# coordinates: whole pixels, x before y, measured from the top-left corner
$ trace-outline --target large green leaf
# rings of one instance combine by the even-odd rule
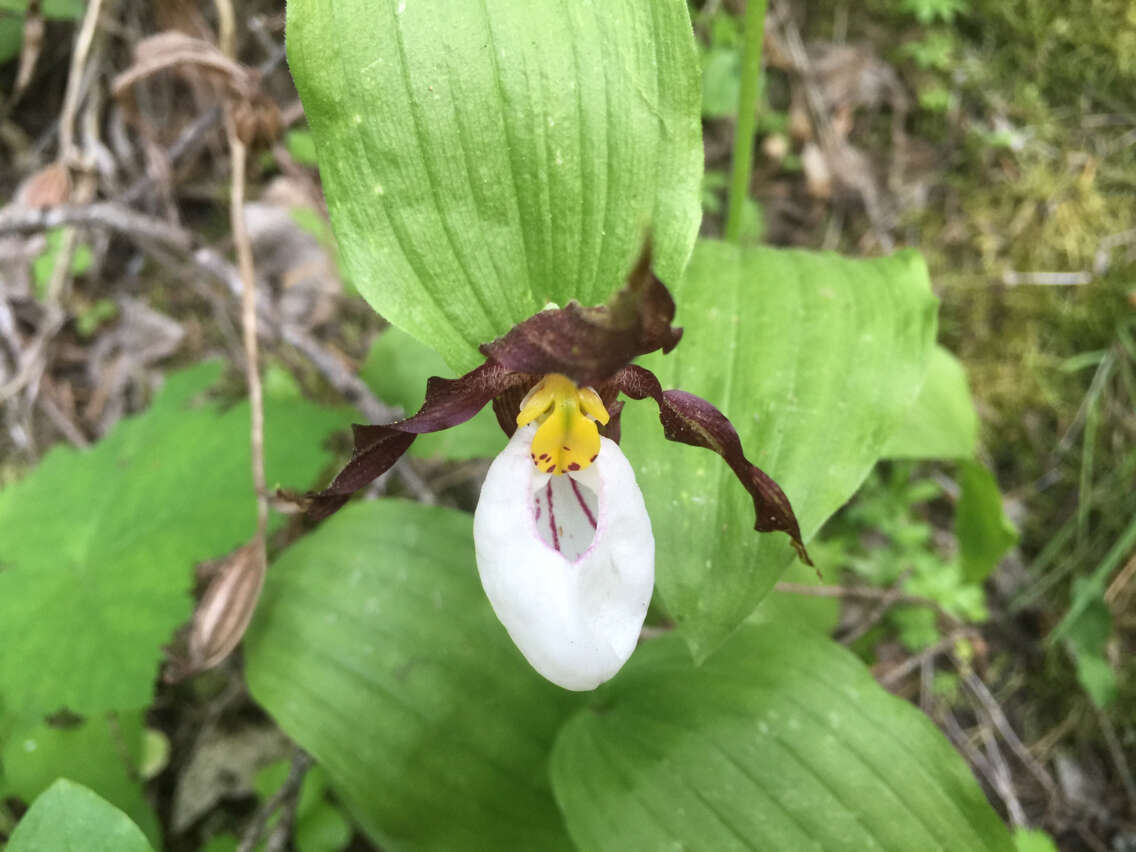
[[[252,537],[255,527],[255,506],[249,463],[247,404],[224,410],[217,404],[194,400],[217,380],[222,366],[214,361],[172,375],[147,412],[119,424],[110,435],[86,452],[63,447],[52,450],[26,479],[0,493],[0,659],[0,685],[10,712],[26,715],[51,712],[65,706],[81,715],[148,705],[162,647],[191,612],[192,564],[225,553]],[[297,400],[266,399],[265,461],[269,482],[303,488],[331,460],[319,446],[319,437],[345,421],[346,414]]]
[[[935,346],[931,353],[925,381],[917,397],[889,439],[882,454],[886,458],[935,459],[960,459],[973,457],[976,447],[978,422],[964,368],[955,356],[941,346]]]
[[[245,644],[249,689],[289,735],[319,761],[357,820],[384,849],[560,849],[569,846],[545,777],[547,753],[559,724],[578,703],[578,697],[552,686],[529,668],[493,615],[475,576],[471,515],[394,500],[351,504],[283,554],[270,570],[261,604]]]
[[[15,796],[30,803],[61,776],[81,784],[126,813],[144,832],[151,841],[158,841],[161,837],[156,814],[144,797],[138,777],[144,730],[140,711],[109,717],[92,718],[74,726],[61,726],[39,721],[17,725],[7,737],[0,737],[0,764],[4,769],[4,775],[0,780],[0,798]]]
[[[376,310],[443,354],[452,367],[463,372],[480,361],[475,348],[551,302],[599,303],[620,286],[649,226],[654,231],[657,269],[669,281],[680,276],[698,231],[702,150],[700,137],[698,61],[686,5],[680,0],[609,0],[585,3],[537,0],[290,0],[287,10],[289,63],[316,143],[324,189],[347,275]]]
[[[59,779],[34,802],[15,829],[7,847],[8,852],[115,852],[152,852],[152,848],[139,828],[122,812],[85,787],[65,779]]]
[[[922,384],[936,326],[936,306],[921,257],[909,252],[872,260],[847,260],[834,255],[761,248],[743,249],[707,240],[699,243],[685,278],[674,290],[685,337],[672,354],[644,359],[666,387],[678,387],[708,399],[733,420],[750,460],[774,477],[789,496],[806,540],[852,495],[880,455],[886,440]],[[623,448],[635,466],[656,534],[658,588],[679,629],[700,659],[713,650],[749,614],[778,578],[792,556],[786,535],[753,533],[754,515],[750,498],[719,458],[704,450],[664,442],[653,405],[631,403],[624,409]]]
[[[851,653],[817,634],[784,627],[746,625],[701,667],[695,667],[679,641],[660,640],[642,648],[621,676],[563,728],[551,758],[553,786],[573,839],[581,850],[795,850],[910,852],[1012,850],[1010,835],[986,800],[965,763],[931,722],[913,706],[886,693]]]

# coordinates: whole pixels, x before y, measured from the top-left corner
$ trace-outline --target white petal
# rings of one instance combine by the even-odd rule
[[[479,575],[493,609],[524,656],[542,676],[569,690],[588,690],[611,678],[633,653],[651,597],[654,577],[654,541],[647,512],[631,467],[617,445],[605,438],[595,464],[577,473],[554,478],[537,470],[529,457],[535,423],[518,430],[490,467],[474,518],[474,534]],[[550,524],[549,509],[537,507],[546,506],[550,487],[555,525]],[[588,513],[596,523],[594,533]]]
[[[542,474],[533,477],[532,489],[533,517],[537,534],[546,545],[561,552],[570,563],[576,561],[593,543],[598,525],[598,496],[592,483],[579,481],[571,474],[556,476]]]

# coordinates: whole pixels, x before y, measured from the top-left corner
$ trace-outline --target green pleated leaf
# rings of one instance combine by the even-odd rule
[[[666,387],[681,388],[711,401],[734,422],[750,460],[776,479],[791,500],[806,540],[852,495],[880,455],[886,441],[923,382],[936,324],[936,305],[921,257],[908,251],[883,259],[849,260],[834,255],[761,248],[741,248],[705,240],[698,244],[685,278],[674,290],[684,340],[670,355],[643,359]],[[657,586],[670,613],[697,656],[705,657],[750,613],[779,577],[793,554],[785,534],[755,534],[753,506],[749,496],[717,455],[664,441],[651,403],[629,403],[623,412],[623,449],[632,461],[647,502],[656,536]]]
[[[657,269],[668,281],[681,275],[698,229],[702,150],[700,137],[698,60],[686,5],[680,0],[611,0],[589,3],[531,0],[290,0],[287,11],[289,63],[315,140],[329,210],[348,276],[377,311],[440,352],[454,369],[464,372],[480,361],[475,348],[551,302],[599,303],[620,286],[649,226],[654,231]]]
[[[293,739],[315,757],[326,770],[334,788],[361,825],[383,848],[456,850],[569,848],[548,784],[545,760],[556,730],[580,699],[542,680],[520,656],[493,615],[478,582],[474,565],[471,516],[452,510],[390,500],[349,505],[283,554],[270,570],[260,607],[245,643],[248,681],[252,693]]]
[[[882,454],[884,458],[933,459],[959,459],[973,457],[976,447],[978,422],[964,368],[955,356],[940,345],[932,349],[925,380],[919,394],[889,439]]]
[[[11,795],[30,803],[61,776],[79,783],[124,812],[139,826],[151,841],[159,841],[161,836],[156,814],[144,797],[138,774],[141,760],[144,731],[141,711],[89,719],[75,725],[59,726],[39,721],[18,724],[5,736],[0,736],[0,763],[4,768],[4,775],[0,779],[0,799]]]
[[[886,693],[849,651],[818,635],[785,627],[746,625],[701,667],[695,669],[680,641],[661,640],[641,648],[622,675],[564,727],[550,761],[553,786],[573,840],[581,850],[708,850],[792,850],[798,852],[863,852],[867,850],[987,852],[1013,850],[1010,834],[985,799],[967,766],[943,736],[917,708]]]
[[[111,852],[152,852],[152,848],[139,828],[122,812],[85,787],[61,778],[39,797],[17,825],[8,843],[7,852]]]
[[[64,707],[81,714],[144,707],[150,702],[162,647],[190,614],[193,563],[220,556],[251,538],[255,529],[255,500],[250,471],[247,403],[228,407],[201,397],[221,375],[221,364],[212,361],[171,375],[147,411],[124,421],[90,450],[57,447],[23,480],[0,493],[0,661],[0,689],[11,712],[26,715],[45,714]],[[265,464],[269,483],[304,489],[332,458],[320,445],[320,437],[345,424],[346,414],[294,399],[265,399]]]

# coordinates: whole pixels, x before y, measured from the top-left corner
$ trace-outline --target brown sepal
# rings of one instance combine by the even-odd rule
[[[528,376],[524,382],[520,383],[493,399],[493,410],[499,425],[508,438],[512,437],[517,428],[516,421],[522,403],[526,395],[540,380],[541,376]]]
[[[619,444],[621,439],[621,415],[624,405],[624,401],[615,401],[610,403],[606,403],[605,407],[608,412],[610,418],[607,424],[599,425],[598,429],[601,435],[607,438],[617,444]]]
[[[454,380],[435,377],[428,379],[425,402],[414,416],[398,422],[384,425],[353,425],[354,449],[351,459],[327,488],[320,492],[308,495],[307,516],[316,520],[329,516],[345,504],[351,495],[387,471],[408,449],[417,435],[447,429],[469,420],[491,400],[518,385],[532,380],[531,376],[515,373],[491,361]]]
[[[610,382],[627,396],[637,400],[650,397],[657,403],[665,437],[669,440],[712,450],[723,458],[752,497],[755,511],[755,530],[761,532],[782,531],[788,534],[800,559],[807,564],[813,565],[800,535],[799,525],[788,498],[774,480],[750,462],[744,455],[739,436],[729,420],[712,404],[692,394],[679,390],[663,390],[654,374],[642,367],[632,365],[621,369]]]
[[[682,329],[671,326],[675,312],[675,304],[668,290],[651,271],[651,245],[648,239],[625,286],[605,306],[585,307],[572,300],[564,308],[544,310],[521,322],[503,336],[479,347],[483,355],[514,371],[539,375],[561,373],[583,386],[600,384],[637,357],[661,349],[665,353],[671,351],[681,338]]]

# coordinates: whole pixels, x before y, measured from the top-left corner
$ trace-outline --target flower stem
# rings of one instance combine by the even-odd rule
[[[732,170],[725,230],[726,241],[738,242],[741,234],[742,220],[752,168],[755,130],[758,107],[757,103],[761,73],[761,63],[767,0],[749,0],[746,11],[741,80],[733,152]]]

